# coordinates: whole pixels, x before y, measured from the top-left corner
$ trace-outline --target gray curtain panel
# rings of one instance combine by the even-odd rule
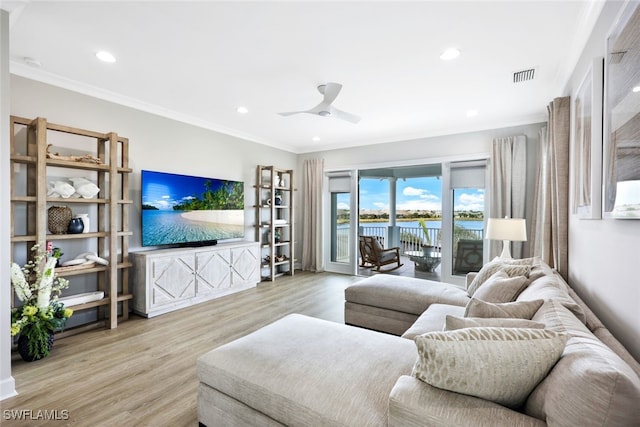
[[[538,176],[534,198],[534,214],[532,219],[531,236],[531,249],[532,255],[539,256],[552,267],[557,269],[560,274],[566,279],[568,275],[568,226],[569,204],[569,157],[570,113],[570,97],[555,98],[547,107],[548,115],[548,121],[545,135],[541,135],[540,142],[540,154]]]
[[[303,185],[302,189],[303,193],[302,214],[302,270],[307,271],[319,272],[324,271],[323,253],[322,212],[322,201],[324,169],[324,159],[309,159],[304,161],[303,166]]]
[[[491,218],[503,218],[507,216],[511,218],[525,218],[526,168],[526,136],[519,135],[505,138],[497,138],[493,140],[492,147],[490,189],[491,187],[491,200],[489,214]],[[501,253],[503,243],[498,241],[490,241],[489,260]],[[522,258],[523,242],[511,242],[511,252],[514,258]]]

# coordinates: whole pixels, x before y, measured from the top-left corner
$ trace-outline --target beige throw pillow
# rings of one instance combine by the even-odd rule
[[[542,260],[541,257],[534,257],[519,259],[504,259],[499,257],[495,257],[492,261],[498,261],[504,264],[515,265],[525,265],[536,266],[542,264]]]
[[[520,406],[535,387],[547,374],[561,356],[567,339],[567,335],[541,329],[495,328],[467,328],[458,330],[443,332],[432,332],[415,337],[419,355],[412,372],[413,376],[435,387],[477,397],[511,407]]]
[[[500,261],[493,261],[484,265],[469,285],[467,291],[469,297],[473,297],[478,288],[494,274],[502,268],[509,277],[522,276],[528,277],[532,267],[529,265],[512,265],[504,263]]]
[[[490,303],[472,297],[466,307],[464,317],[500,318],[517,318],[530,320],[542,305],[544,300],[521,301],[505,303]]]
[[[482,284],[476,291],[472,297],[489,302],[498,303],[512,302],[525,289],[529,282],[525,276],[521,276],[509,277],[503,268],[501,268]]]
[[[450,315],[446,315],[445,322],[445,326],[444,330],[447,331],[473,327],[493,327],[516,328],[545,329],[545,325],[542,323],[524,319],[506,318],[481,318],[477,317],[471,318],[466,318]]]
[[[542,277],[529,284],[527,288],[523,290],[517,298],[518,301],[524,301],[536,299],[551,300],[556,300],[572,312],[582,323],[586,323],[586,315],[584,309],[561,287],[560,278],[555,275]]]

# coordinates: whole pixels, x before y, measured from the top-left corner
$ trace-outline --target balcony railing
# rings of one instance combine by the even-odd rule
[[[418,227],[405,227],[399,226],[400,249],[402,254],[412,251],[420,251],[424,245],[429,244],[437,248],[441,248],[441,228],[427,228],[429,239],[426,238],[422,228]],[[385,242],[388,227],[384,226],[378,226],[360,225],[360,234],[363,235],[377,236],[385,248],[389,246]],[[483,237],[483,229],[475,230],[465,229],[465,239],[476,240],[481,240]]]
[[[439,251],[441,247],[441,228],[427,228],[429,235],[429,240],[426,239],[422,228],[418,227],[405,227],[399,226],[400,249],[402,255],[412,251],[421,251],[423,246],[430,242]],[[350,227],[336,229],[336,246],[335,259],[344,262],[348,261],[349,257],[349,250],[348,246]],[[378,237],[383,247],[387,248],[386,240],[388,232],[388,226],[378,226],[362,225],[359,227],[360,235],[374,236]],[[483,239],[483,229],[478,230],[466,229],[464,239],[479,240]]]

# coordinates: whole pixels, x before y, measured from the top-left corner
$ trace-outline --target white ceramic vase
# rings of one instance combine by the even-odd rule
[[[90,219],[88,214],[78,214],[73,217],[75,218],[79,218],[82,220],[83,224],[83,229],[82,233],[89,233],[90,229]]]

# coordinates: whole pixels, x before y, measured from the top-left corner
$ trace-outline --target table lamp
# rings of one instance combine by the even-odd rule
[[[486,239],[491,240],[503,240],[503,249],[500,258],[505,259],[512,259],[510,251],[510,241],[527,241],[525,219],[511,218],[506,217],[504,218],[489,218],[487,224]]]

